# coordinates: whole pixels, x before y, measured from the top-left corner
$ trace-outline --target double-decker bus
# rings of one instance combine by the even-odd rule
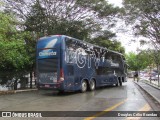
[[[75,91],[80,90],[81,92],[85,92],[88,90],[93,90],[97,87],[109,85],[122,86],[122,82],[126,82],[126,71],[127,65],[126,65],[124,56],[120,53],[95,45],[67,36],[63,35],[53,35],[49,36],[40,38],[37,42],[36,51],[36,57],[37,87],[40,89],[49,89],[61,91]]]

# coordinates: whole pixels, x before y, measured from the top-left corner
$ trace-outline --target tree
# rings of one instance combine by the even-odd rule
[[[4,78],[3,79],[3,83],[6,83],[7,81],[7,80],[15,78],[17,79],[23,76],[27,71],[28,65],[29,67],[32,63],[31,58],[27,51],[26,43],[25,43],[24,39],[27,35],[27,33],[25,33],[21,32],[16,29],[16,22],[17,22],[14,18],[14,16],[9,15],[3,12],[0,12],[0,27],[1,25],[0,32],[0,52],[1,50],[0,57],[0,77]]]
[[[116,35],[110,31],[109,28],[113,27],[116,21],[115,17],[117,17],[119,12],[121,9],[117,7],[113,7],[113,6],[109,4],[104,0],[96,1],[98,0],[44,0],[39,0],[29,1],[21,0],[17,0],[13,2],[13,0],[6,0],[6,2],[8,6],[7,11],[11,10],[12,12],[17,11],[15,12],[24,22],[24,30],[32,32],[34,37],[32,40],[36,41],[39,37],[46,35],[55,34],[63,34],[74,37],[79,39],[84,40],[101,45],[104,47],[124,53],[124,48],[121,47],[120,42],[114,41],[112,41],[108,40]],[[93,34],[101,34],[92,39]],[[106,26],[105,27],[107,30],[102,31],[102,26]]]
[[[150,59],[152,59],[153,63],[152,62],[152,67],[155,67],[156,66],[158,74],[158,77],[160,73],[160,51],[154,50],[152,50],[148,49],[148,53],[150,53],[150,57],[149,55]],[[159,81],[159,77],[158,78],[158,83]],[[159,86],[160,84],[160,83],[158,84]],[[151,69],[151,68],[150,67],[150,69]]]
[[[39,35],[37,36],[43,36],[46,30],[47,30],[47,26],[45,13],[45,9],[41,6],[39,2],[36,2],[32,7],[30,13],[26,19],[25,24],[24,24],[26,28],[25,31],[29,31],[33,32],[33,31]]]
[[[110,38],[115,37],[115,34],[110,32],[111,31],[103,31],[103,35],[102,32],[91,40],[90,42],[94,44],[96,44],[100,46],[104,47],[108,49],[116,51],[124,54],[125,52],[125,51],[124,47],[122,47],[120,42],[116,40],[109,40]]]
[[[146,68],[148,68],[146,67],[150,65],[153,64],[154,60],[153,62],[152,54],[147,50],[141,50],[137,55],[138,63],[140,64],[138,64],[140,69],[138,70],[142,70]]]
[[[129,69],[132,70],[137,71],[138,69],[137,61],[137,57],[135,53],[131,52],[130,53],[126,55],[126,59],[129,66]]]
[[[147,59],[152,57],[149,57],[150,53],[149,55],[147,51],[141,51],[140,53],[136,54],[132,52],[131,52],[126,55],[126,59],[129,66],[129,69],[132,70],[137,71],[142,70],[146,68],[148,68],[146,67],[153,63],[153,59]]]
[[[44,0],[32,0],[34,1],[27,0],[29,1],[23,0],[5,0],[7,7],[6,5],[6,10],[9,11],[14,11],[16,15],[17,15],[25,22],[24,27],[25,25],[26,30],[33,31],[37,33],[38,30],[38,36],[44,36],[44,32],[48,34],[64,34],[81,39],[86,39],[90,38],[90,35],[97,31],[98,31],[105,25],[107,30],[107,26],[109,27],[115,23],[115,19],[114,19],[117,15],[120,9],[109,4],[104,0],[96,1],[98,0]]]
[[[125,20],[127,24],[132,24],[134,29],[135,35],[140,35],[150,39],[151,42],[158,51],[160,47],[160,13],[160,5],[159,7],[160,1],[158,0],[123,0],[123,2],[125,10]]]

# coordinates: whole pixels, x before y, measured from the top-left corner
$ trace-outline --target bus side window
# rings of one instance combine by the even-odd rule
[[[65,39],[66,45],[66,62],[69,63],[75,63],[75,50],[76,48],[73,40],[68,38]]]
[[[97,75],[106,75],[114,73],[113,72],[111,68],[107,67],[98,67],[98,69],[96,69]]]
[[[107,51],[105,55],[105,59],[109,62],[111,62],[112,61],[111,52]]]
[[[100,67],[99,65],[98,69],[96,69],[97,76],[98,75],[103,75],[104,71],[104,67]]]
[[[113,62],[116,63],[118,62],[118,56],[115,54],[114,53],[112,59],[113,57]]]

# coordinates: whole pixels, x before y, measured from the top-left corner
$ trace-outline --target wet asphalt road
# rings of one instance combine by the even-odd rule
[[[99,117],[104,115],[104,111],[108,112],[111,111],[152,111],[154,110],[143,96],[139,90],[136,86],[132,81],[133,80],[128,80],[128,82],[122,84],[124,85],[122,86],[117,87],[113,86],[109,86],[97,89],[97,90],[90,92],[82,93],[76,92],[72,93],[58,94],[55,91],[54,93],[50,91],[49,92],[43,91],[39,91],[25,92],[9,95],[4,95],[0,96],[0,111],[97,111],[96,115],[94,112],[94,117],[71,117],[62,118],[60,117],[56,117],[50,118],[52,117],[44,118],[33,118],[36,119],[61,120],[82,120],[80,119],[89,120],[94,119],[94,120],[98,119],[105,120],[149,120],[159,120],[159,118],[155,117]],[[32,118],[12,118],[12,119],[16,120],[21,119],[25,119],[27,120]],[[4,118],[0,118],[0,120],[11,120],[11,118]]]

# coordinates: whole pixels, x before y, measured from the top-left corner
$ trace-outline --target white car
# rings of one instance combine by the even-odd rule
[[[153,75],[155,76],[151,76],[151,80],[158,80],[158,75]],[[159,76],[160,78],[160,75]]]

